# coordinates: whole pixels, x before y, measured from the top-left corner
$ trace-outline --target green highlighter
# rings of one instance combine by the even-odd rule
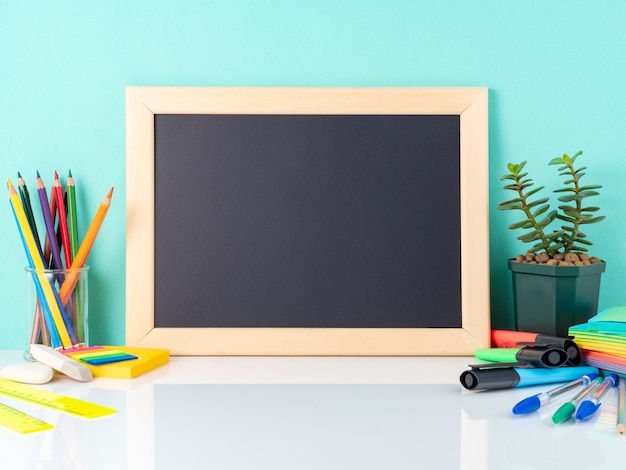
[[[549,368],[554,368],[563,366],[569,359],[567,352],[563,349],[551,346],[526,346],[519,348],[488,348],[475,351],[475,357],[481,360],[492,362],[511,363],[518,363],[525,364],[536,367]]]

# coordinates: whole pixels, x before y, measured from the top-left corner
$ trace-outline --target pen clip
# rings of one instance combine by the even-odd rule
[[[528,364],[522,363],[494,362],[489,363],[477,364],[470,364],[469,366],[473,371],[493,369],[502,369],[525,368],[530,368]]]
[[[559,347],[562,345],[555,342],[545,341],[541,341],[543,342],[521,342],[517,343],[518,346],[526,348],[544,348]]]

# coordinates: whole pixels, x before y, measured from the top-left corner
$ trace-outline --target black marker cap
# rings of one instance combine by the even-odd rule
[[[538,367],[549,368],[561,367],[567,363],[569,358],[567,353],[562,349],[554,347],[524,347],[515,355],[519,362]]]
[[[520,375],[511,367],[499,367],[488,369],[474,369],[463,372],[460,377],[460,381],[463,387],[469,390],[484,389],[503,389],[515,387],[520,381]]]
[[[581,354],[578,345],[570,338],[556,337],[538,334],[535,340],[535,343],[546,345],[552,345],[562,349],[568,354],[568,362],[570,365],[577,366],[581,364]]]

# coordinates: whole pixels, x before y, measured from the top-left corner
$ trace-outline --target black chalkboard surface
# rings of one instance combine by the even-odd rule
[[[154,201],[155,207],[154,328],[252,327],[321,328],[461,328],[460,115],[324,115],[268,114],[154,114]]]

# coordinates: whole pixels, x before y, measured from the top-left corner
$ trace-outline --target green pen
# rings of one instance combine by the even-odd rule
[[[556,424],[560,423],[570,418],[575,412],[577,407],[588,395],[592,393],[599,384],[603,381],[603,377],[598,377],[593,381],[591,382],[571,400],[561,406],[552,416],[552,421]]]

